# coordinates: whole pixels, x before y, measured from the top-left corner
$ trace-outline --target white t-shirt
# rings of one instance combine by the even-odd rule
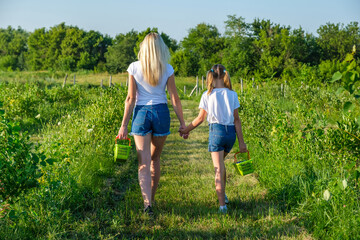
[[[136,97],[136,105],[153,105],[158,104],[167,103],[167,98],[165,90],[168,78],[174,73],[173,67],[169,64],[167,64],[166,69],[164,73],[161,77],[157,86],[152,86],[146,82],[143,76],[141,69],[141,64],[139,60],[130,64],[127,70],[129,74],[134,76],[137,88]]]
[[[240,105],[236,91],[229,90],[228,88],[214,88],[208,96],[207,91],[203,93],[199,106],[199,108],[204,109],[207,113],[207,121],[210,123],[216,123],[224,125],[234,125],[234,116],[233,114],[234,110],[240,107]]]

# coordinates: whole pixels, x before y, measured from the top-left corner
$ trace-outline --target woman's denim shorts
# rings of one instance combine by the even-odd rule
[[[167,104],[158,104],[154,105],[136,105],[133,112],[132,126],[130,135],[135,135],[144,136],[151,132],[153,136],[166,136],[170,134],[170,115],[169,110]]]
[[[214,123],[213,124],[209,124],[209,142],[208,151],[211,152],[218,152],[223,150],[228,153],[230,152],[234,144],[236,139],[236,135],[235,126],[233,125],[225,125]]]

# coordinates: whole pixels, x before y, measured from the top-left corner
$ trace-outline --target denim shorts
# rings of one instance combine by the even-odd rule
[[[154,136],[166,136],[170,134],[170,115],[169,110],[167,104],[157,104],[155,105],[136,105],[134,109],[133,114],[132,125],[130,135],[135,135],[144,136],[150,133]]]
[[[214,123],[213,124],[209,124],[209,142],[208,151],[211,152],[218,152],[223,150],[228,153],[230,152],[234,144],[236,139],[236,135],[235,126],[233,125],[225,125]]]

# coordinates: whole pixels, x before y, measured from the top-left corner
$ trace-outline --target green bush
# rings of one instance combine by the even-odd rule
[[[38,185],[37,179],[41,176],[41,172],[39,170],[38,164],[45,160],[45,156],[41,154],[37,154],[33,149],[33,144],[29,141],[29,137],[25,133],[21,133],[19,123],[8,121],[2,113],[0,116],[0,181],[2,185],[0,192],[0,200],[6,200],[13,201],[23,192]]]

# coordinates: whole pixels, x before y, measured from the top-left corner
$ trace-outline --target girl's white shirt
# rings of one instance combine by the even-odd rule
[[[240,107],[240,105],[236,91],[229,90],[228,88],[214,88],[208,96],[207,91],[203,93],[200,101],[199,108],[204,109],[207,113],[207,120],[210,124],[212,123],[216,123],[224,125],[234,125],[234,116],[233,114],[234,110]]]
[[[166,69],[164,73],[160,79],[157,86],[152,86],[146,82],[143,76],[141,69],[141,64],[139,60],[130,64],[127,70],[129,74],[133,76],[135,80],[137,89],[136,96],[136,101],[135,105],[153,105],[158,104],[167,103],[167,98],[165,90],[168,78],[174,73],[173,67],[169,64],[167,64]]]

